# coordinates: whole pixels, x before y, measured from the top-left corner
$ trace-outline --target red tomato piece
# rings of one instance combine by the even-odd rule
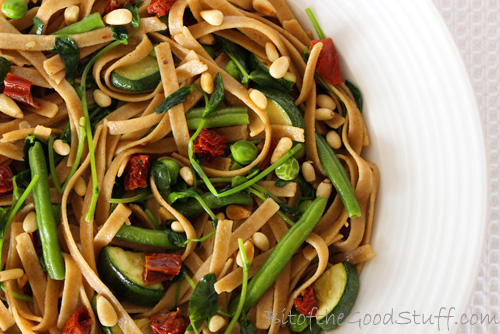
[[[86,334],[90,333],[91,328],[92,324],[92,319],[86,307],[82,306],[81,308],[73,313],[64,325],[62,333],[65,334]]]
[[[139,188],[147,188],[147,180],[150,164],[149,155],[143,155],[141,154],[132,156],[129,160],[126,167],[126,174],[124,184],[125,190],[133,190]]]
[[[166,311],[160,312],[153,316],[151,320],[151,329],[153,334],[179,334],[184,333],[189,323],[182,315],[178,307],[177,310],[172,312]]]
[[[203,128],[200,133],[198,137],[194,140],[193,152],[201,155],[206,156],[207,162],[211,162],[215,158],[224,154],[224,150],[226,146],[227,137],[219,135],[216,131]]]
[[[157,17],[161,17],[166,16],[169,12],[175,0],[157,0],[151,4],[147,7],[148,14],[152,15],[156,15]]]
[[[315,297],[314,291],[312,287],[308,287],[303,290],[299,296],[294,299],[294,305],[297,311],[302,314],[309,316],[315,316],[318,310],[319,304]]]
[[[143,274],[143,278],[146,285],[169,280],[172,280],[175,276],[179,274],[182,264],[182,262],[180,254],[172,253],[153,253],[145,255],[145,266]]]
[[[106,6],[105,11],[106,14],[114,10],[119,8],[123,8],[126,3],[130,3],[132,5],[136,5],[135,0],[108,0],[108,2]]]
[[[9,72],[4,80],[4,94],[15,100],[26,104],[31,106],[35,108],[39,108],[42,106],[38,103],[33,101],[30,89],[32,84],[30,81],[18,76]]]
[[[8,165],[0,165],[0,193],[4,193],[9,191],[13,189],[13,185],[12,181],[13,177],[13,173]]]
[[[315,40],[311,41],[311,49],[316,44],[320,42],[323,44],[322,50],[321,50],[316,67],[316,72],[327,82],[333,85],[337,85],[342,83],[342,78],[338,54],[331,38],[325,38],[327,39]]]

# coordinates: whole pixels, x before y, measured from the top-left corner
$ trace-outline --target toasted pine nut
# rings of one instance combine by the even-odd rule
[[[315,119],[318,120],[323,121],[333,119],[334,115],[335,115],[333,111],[333,110],[325,108],[317,108],[315,112]]]
[[[69,25],[74,23],[78,21],[80,8],[78,7],[80,6],[72,5],[74,6],[67,7],[64,12],[64,17],[66,25]]]
[[[330,180],[329,179],[325,179],[319,184],[316,192],[316,196],[318,197],[322,197],[328,200],[332,192],[332,185]]]
[[[24,129],[31,128],[31,125],[26,121],[21,121],[18,126],[20,130],[21,129]]]
[[[226,324],[227,322],[225,318],[217,314],[215,314],[210,318],[208,328],[210,332],[215,333],[222,329]]]
[[[37,45],[35,41],[31,41],[25,44],[25,46],[26,48],[31,49],[35,47],[37,46],[35,45]]]
[[[327,128],[326,124],[322,121],[316,121],[315,124],[315,128],[317,132],[324,136],[326,135],[329,129]]]
[[[282,157],[292,148],[293,144],[292,140],[290,138],[286,137],[282,137],[279,141],[271,157],[271,163],[274,163]]]
[[[118,9],[116,9],[112,11],[104,17],[105,22],[110,25],[124,25],[129,24],[132,20],[132,14],[129,10],[122,8]]]
[[[4,94],[0,94],[0,112],[4,113],[6,115],[16,118],[22,118],[24,117],[23,113],[15,101],[11,98]]]
[[[260,91],[255,89],[251,89],[249,93],[249,95],[251,99],[259,108],[263,110],[266,109],[268,101],[267,102],[267,97],[261,92]]]
[[[272,63],[269,69],[270,75],[275,78],[278,79],[284,77],[288,71],[290,63],[288,57],[282,56]]]
[[[329,95],[323,94],[321,94],[317,96],[317,102],[316,100],[317,105],[321,108],[326,108],[331,110],[335,110],[336,108],[336,104],[334,100]]]
[[[309,161],[305,161],[302,165],[302,173],[304,177],[305,180],[310,183],[314,182],[316,179],[316,173],[314,168],[311,162]]]
[[[267,251],[269,248],[269,240],[267,236],[264,233],[260,232],[256,232],[252,237],[253,242],[257,248],[261,250],[262,251]]]
[[[225,220],[226,218],[225,214],[222,212],[220,212],[216,214],[216,218],[219,220]]]
[[[175,218],[172,213],[163,207],[160,207],[159,212],[160,216],[163,221],[175,219]]]
[[[249,210],[242,206],[234,204],[233,204],[226,206],[226,214],[227,218],[234,221],[244,219],[249,217],[251,213]]]
[[[247,256],[247,259],[250,265],[252,263],[254,256],[254,252],[255,252],[253,243],[249,240],[247,240],[244,244],[245,251]],[[242,267],[243,265],[242,256],[241,251],[239,251],[236,258],[236,262],[238,266]]]
[[[198,40],[200,44],[209,45],[213,45],[215,42],[215,38],[213,34],[208,34],[199,38]]]
[[[105,93],[102,91],[98,89],[96,89],[95,91],[94,89],[93,95],[95,102],[101,107],[106,107],[110,106],[112,101],[110,97]]]
[[[180,170],[180,175],[185,182],[189,185],[192,186],[194,185],[194,181],[193,174],[190,168],[188,167],[182,167]]]
[[[328,143],[331,147],[335,149],[339,149],[342,145],[342,142],[340,137],[336,131],[329,131],[326,136],[326,139]]]
[[[48,140],[51,134],[52,130],[49,128],[45,127],[41,125],[37,125],[34,130],[34,135],[36,135],[45,140]]]
[[[210,10],[205,10],[200,12],[201,17],[208,23],[213,26],[218,26],[222,24],[224,17],[222,12],[218,10],[214,9]]]
[[[96,301],[96,309],[99,320],[102,325],[107,327],[111,327],[116,325],[118,321],[118,317],[116,312],[114,308],[107,298],[102,295],[98,295]]]
[[[70,145],[66,143],[59,139],[58,139],[54,141],[53,146],[54,149],[56,153],[62,156],[67,156],[70,152]]]
[[[276,10],[272,4],[267,0],[253,0],[252,3],[254,9],[261,14],[268,16],[274,16],[276,12]]]
[[[4,282],[10,280],[15,280],[22,277],[24,275],[24,271],[22,269],[18,268],[13,268],[15,269],[11,269],[5,270],[0,272],[0,282]]]
[[[265,46],[265,50],[267,58],[272,62],[276,61],[279,57],[279,54],[274,44],[275,43],[267,42]]]
[[[204,91],[208,94],[212,94],[214,90],[213,78],[209,72],[205,72],[201,74],[200,83],[203,90]]]
[[[172,231],[179,233],[181,233],[185,232],[185,231],[182,225],[179,221],[174,221],[173,223],[172,221],[171,227]]]
[[[78,195],[82,197],[86,194],[87,188],[87,186],[85,180],[80,176],[77,180],[74,186],[74,189],[77,194]]]
[[[37,223],[36,212],[32,211],[27,214],[23,221],[23,230],[28,233],[32,233],[36,231],[37,229]]]

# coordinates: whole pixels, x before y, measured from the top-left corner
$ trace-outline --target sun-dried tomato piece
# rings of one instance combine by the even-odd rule
[[[152,253],[145,256],[145,267],[143,273],[143,279],[146,285],[164,281],[171,280],[177,275],[179,274],[182,264],[182,262],[180,254],[174,253]]]
[[[209,163],[214,159],[219,156],[223,155],[226,147],[226,142],[228,138],[217,133],[216,131],[203,128],[200,133],[198,137],[194,140],[193,152],[202,155],[206,158]]]
[[[4,193],[9,191],[13,189],[13,185],[12,181],[13,177],[13,173],[8,165],[0,165],[0,193]]]
[[[147,178],[150,166],[149,155],[141,155],[133,155],[129,160],[126,167],[126,172],[124,184],[125,190],[133,190],[139,188],[147,188]]]
[[[105,8],[105,12],[106,14],[114,10],[119,8],[123,8],[126,3],[131,3],[129,4],[134,5],[136,4],[135,0],[108,0],[108,2]]]
[[[270,145],[269,149],[267,154],[258,166],[258,169],[262,171],[268,167],[270,165],[270,161],[273,153],[279,141],[277,138],[271,138]]]
[[[166,16],[169,12],[175,0],[157,0],[151,4],[147,7],[148,14],[152,15],[156,15],[157,17],[161,17]]]
[[[184,333],[189,323],[182,315],[178,307],[177,310],[172,312],[166,311],[160,312],[153,316],[151,320],[151,329],[153,334],[177,334]]]
[[[86,334],[90,333],[91,328],[92,324],[92,319],[88,310],[84,305],[79,310],[75,311],[66,322],[63,328],[62,334]]]
[[[316,67],[316,72],[327,82],[333,85],[337,85],[342,83],[342,78],[338,54],[331,38],[325,38],[327,39],[315,40],[311,41],[311,49],[316,44],[320,42],[323,44],[322,50],[321,50]]]
[[[294,305],[297,311],[302,314],[309,316],[315,316],[318,310],[319,304],[315,297],[314,291],[312,287],[308,287],[303,290],[299,296],[294,299]]]
[[[26,104],[31,106],[35,108],[39,108],[42,106],[38,103],[33,101],[33,98],[30,90],[32,84],[30,81],[9,72],[4,80],[4,94],[15,100]]]

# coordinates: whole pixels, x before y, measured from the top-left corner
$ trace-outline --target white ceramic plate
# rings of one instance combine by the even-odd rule
[[[382,178],[372,244],[378,256],[365,267],[361,277],[361,289],[353,314],[337,333],[363,333],[378,334],[455,333],[468,304],[479,266],[486,221],[487,192],[486,179],[486,163],[482,131],[477,108],[468,76],[456,47],[441,17],[431,2],[424,0],[291,0],[292,7],[301,22],[313,29],[303,11],[307,7],[311,7],[327,36],[332,37],[341,57],[344,76],[358,85],[364,94],[365,104],[364,112],[371,140],[366,156],[379,165]],[[452,318],[435,318],[441,314]]]

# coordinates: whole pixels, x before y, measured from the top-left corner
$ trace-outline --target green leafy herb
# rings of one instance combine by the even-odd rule
[[[103,22],[100,14],[96,12],[86,17],[81,20],[63,28],[51,34],[54,35],[72,35],[79,34],[91,31],[99,28],[103,28],[105,26]]]
[[[248,317],[245,313],[242,313],[241,317],[240,318],[240,334],[256,334],[258,333],[255,327],[253,326]]]
[[[34,33],[37,35],[41,35],[43,31],[45,25],[43,21],[41,21],[38,17],[34,16],[33,18],[34,28]]]
[[[188,86],[182,87],[177,90],[165,98],[165,99],[159,106],[155,108],[156,114],[160,114],[165,112],[177,105],[186,101],[188,96],[193,93],[194,85],[190,85]]]
[[[359,110],[362,112],[363,106],[363,99],[362,94],[359,88],[351,82],[347,80],[346,79],[345,83],[353,95],[355,101]]]
[[[216,283],[216,277],[214,273],[209,273],[200,279],[193,291],[189,303],[189,317],[192,322],[208,320],[218,311],[218,296],[213,285]]]
[[[138,29],[140,25],[140,17],[138,8],[139,4],[136,4],[136,6],[134,6],[128,2],[123,7],[128,10],[132,13],[132,21],[129,23],[133,30],[131,33],[131,35],[135,34],[135,33]]]
[[[128,32],[125,26],[122,25],[112,26],[113,36],[113,38],[117,41],[118,41],[122,44],[127,45],[129,37]]]
[[[7,74],[8,73],[9,73],[11,69],[11,65],[9,61],[5,58],[4,57],[0,57],[0,86],[4,85],[3,84],[3,82]]]
[[[238,69],[242,77],[242,83],[248,83],[250,78],[249,76],[248,57],[249,54],[243,47],[224,38],[217,36],[217,40],[222,46],[223,50],[230,58],[234,62]]]
[[[67,35],[63,35],[56,37],[53,52],[58,53],[64,63],[65,67],[66,74],[66,78],[69,82],[73,84],[75,80],[76,75],[80,58],[80,50],[76,43]]]
[[[167,239],[173,244],[179,247],[184,247],[186,243],[186,235],[183,233],[179,233],[171,231],[168,231],[167,234]]]
[[[225,98],[226,96],[224,88],[224,86],[221,74],[218,72],[215,77],[213,81],[214,85],[214,90],[207,105],[206,104],[205,110],[202,117],[205,118],[220,105]]]

